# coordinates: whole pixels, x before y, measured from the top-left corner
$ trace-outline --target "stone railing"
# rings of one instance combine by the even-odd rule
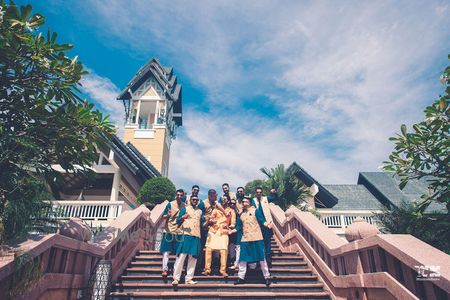
[[[410,235],[379,234],[348,243],[338,236],[329,228],[309,212],[303,212],[297,209],[289,209],[286,213],[277,206],[272,204],[271,210],[275,225],[274,230],[277,239],[285,250],[303,252],[330,291],[336,299],[443,299],[448,300],[450,291],[450,256]],[[433,269],[440,272],[432,274],[424,274],[423,269]]]
[[[95,236],[92,242],[86,242],[74,239],[58,234],[53,234],[32,236],[27,240],[21,243],[9,246],[9,255],[3,255],[0,259],[0,299],[71,299],[89,299],[85,296],[92,293],[88,290],[96,285],[89,286],[89,279],[95,277],[100,261],[105,262],[110,266],[111,280],[116,281],[118,277],[138,250],[154,248],[156,233],[162,224],[162,213],[166,203],[162,203],[156,206],[151,212],[144,206],[123,213],[106,228]]]
[[[51,202],[53,210],[52,215],[58,219],[80,218],[92,227],[95,227],[101,225],[104,227],[110,224],[111,221],[117,218],[121,215],[124,201],[102,201],[82,200],[78,201],[68,200],[53,200]]]

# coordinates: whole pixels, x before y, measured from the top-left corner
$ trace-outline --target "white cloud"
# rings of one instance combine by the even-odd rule
[[[296,140],[292,136],[284,127],[257,118],[249,119],[238,117],[219,117],[188,110],[185,117],[185,123],[184,134],[180,139],[175,141],[172,153],[170,176],[186,188],[195,183],[203,187],[220,187],[223,182],[229,182],[232,187],[243,185],[249,180],[264,177],[258,168],[265,167],[272,167],[280,163],[284,163],[286,167],[295,160],[299,161],[307,170],[311,170],[312,175],[322,174],[320,178],[330,183],[335,177],[347,181],[351,180],[353,176],[349,176],[352,167],[345,165],[338,161],[326,157],[326,154]]]
[[[320,180],[328,182],[355,182],[358,171],[375,170],[387,156],[393,146],[387,139],[398,130],[401,123],[409,124],[420,120],[424,106],[437,96],[441,88],[438,83],[439,72],[445,63],[450,39],[449,4],[444,1],[307,2],[293,1],[278,2],[269,1],[173,1],[169,4],[163,1],[109,1],[107,6],[104,2],[92,1],[90,5],[93,18],[88,19],[111,36],[111,45],[128,45],[129,49],[142,57],[149,55],[149,49],[157,49],[162,61],[172,65],[194,86],[206,93],[206,99],[197,105],[210,113],[200,113],[193,107],[185,106],[185,124],[180,136],[173,146],[171,158],[171,176],[177,184],[188,186],[194,183],[218,186],[223,180],[238,185],[258,176],[260,167],[296,161]],[[256,120],[245,107],[251,106],[254,95],[271,103],[278,111]],[[193,99],[184,98],[184,102],[192,105]],[[250,127],[249,122],[265,125]]]
[[[89,74],[82,79],[82,91],[87,95],[89,100],[93,100],[96,105],[100,105],[103,111],[104,112],[110,115],[110,119],[115,125],[119,127],[118,135],[121,136],[123,132],[124,115],[124,111],[123,102],[116,100],[116,98],[120,91],[118,87],[109,79],[105,77],[100,76],[92,70],[88,69]]]

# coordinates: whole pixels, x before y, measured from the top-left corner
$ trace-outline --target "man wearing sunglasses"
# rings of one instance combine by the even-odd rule
[[[190,204],[190,197],[195,196],[199,197],[198,196],[200,189],[198,185],[193,185],[191,189],[191,195],[187,195],[185,200],[185,204],[188,205]]]
[[[265,218],[267,224],[262,228],[262,232],[263,236],[266,260],[269,266],[271,266],[271,238],[273,235],[273,222],[272,217],[270,211],[269,203],[277,201],[277,194],[276,189],[271,189],[269,197],[263,196],[263,190],[261,187],[257,187],[255,190],[256,197],[253,199],[257,209],[261,211]]]
[[[197,282],[193,280],[196,264],[201,251],[200,239],[201,225],[204,221],[203,211],[198,206],[199,200],[197,196],[192,196],[190,199],[190,204],[182,208],[176,220],[178,224],[182,226],[183,233],[181,241],[177,249],[177,258],[174,265],[173,280],[172,285],[177,286],[180,280],[181,275],[186,258],[188,258],[187,270],[185,280],[185,284],[196,284]]]
[[[182,228],[178,225],[176,220],[180,212],[180,210],[184,208],[185,204],[182,200],[184,193],[183,189],[176,190],[176,198],[172,201],[167,204],[163,213],[163,217],[166,223],[164,229],[163,237],[161,242],[160,251],[163,255],[162,262],[162,276],[165,277],[167,276],[168,268],[169,255],[176,252],[178,245],[181,240],[182,234]]]

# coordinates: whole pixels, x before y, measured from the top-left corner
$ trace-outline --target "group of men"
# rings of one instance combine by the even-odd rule
[[[173,280],[172,285],[178,285],[186,258],[188,258],[185,284],[197,284],[193,279],[198,259],[202,262],[204,256],[204,268],[202,274],[206,276],[211,275],[212,254],[216,251],[220,253],[220,273],[224,278],[228,277],[227,270],[228,257],[234,261],[230,269],[238,271],[238,277],[234,284],[244,284],[248,262],[253,269],[259,261],[266,285],[270,285],[269,265],[271,264],[271,242],[273,223],[268,204],[277,200],[276,190],[272,189],[267,197],[263,196],[263,190],[260,186],[255,189],[255,198],[245,194],[244,187],[237,187],[237,193],[231,192],[228,184],[224,182],[222,186],[223,194],[220,198],[214,189],[209,189],[207,199],[201,201],[198,196],[200,189],[198,185],[192,186],[191,195],[186,195],[182,189],[177,190],[175,199],[167,204],[162,216],[166,221],[160,251],[163,255],[162,264],[162,276],[167,277],[169,255],[173,252],[177,255],[173,270]]]

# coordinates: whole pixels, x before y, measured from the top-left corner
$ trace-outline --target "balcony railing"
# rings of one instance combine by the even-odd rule
[[[80,201],[62,200],[51,201],[53,208],[52,215],[58,219],[67,219],[73,217],[79,218],[87,222],[92,224],[92,226],[104,225],[108,225],[109,222],[117,218],[121,215],[124,201],[92,201],[84,200]]]
[[[374,217],[374,213],[380,212],[378,211],[349,211],[327,210],[319,210],[320,217],[319,218],[323,224],[330,228],[337,228],[345,230],[346,227],[352,224],[354,220],[358,217],[363,218],[367,223],[377,225]]]

